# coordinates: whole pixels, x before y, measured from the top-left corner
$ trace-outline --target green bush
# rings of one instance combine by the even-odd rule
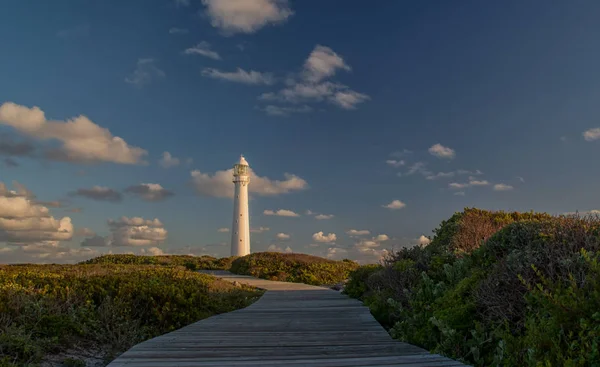
[[[238,258],[233,261],[231,265],[230,271],[237,274],[254,276],[260,278],[278,281],[295,282],[316,285],[334,285],[347,279],[350,272],[358,267],[357,263],[350,261],[335,261],[322,258],[315,256],[303,254],[288,254],[273,252],[264,252],[260,253],[255,253]]]
[[[600,366],[600,266],[600,217],[553,217],[544,213],[520,213],[488,212],[476,209],[465,209],[434,229],[435,236],[429,246],[404,249],[385,258],[384,267],[372,272],[365,271],[360,281],[350,289],[349,295],[362,299],[384,326],[389,327],[393,337],[466,362],[476,366],[518,367],[579,366]]]
[[[145,265],[92,265],[16,265],[0,266],[0,362],[21,365],[40,362],[44,355],[58,353],[76,345],[95,346],[111,353],[119,353],[142,341],[179,328],[209,316],[245,307],[254,301],[261,293],[248,287],[237,287],[208,275],[188,271],[184,267]]]
[[[228,257],[219,259],[209,256],[173,255],[144,256],[127,254],[111,254],[109,255],[104,255],[82,262],[82,264],[111,264],[134,265],[152,265],[175,266],[183,266],[190,270],[229,270],[232,262],[236,257]]]

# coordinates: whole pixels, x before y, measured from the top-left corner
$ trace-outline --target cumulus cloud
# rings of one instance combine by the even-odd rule
[[[32,200],[33,195],[22,184],[17,191],[13,190],[8,190],[3,182],[0,182],[0,242],[15,244],[25,245],[36,242],[53,241],[66,241],[71,239],[74,231],[71,218],[65,217],[58,219],[51,216],[48,208],[34,203]]]
[[[125,192],[133,194],[146,201],[151,202],[161,201],[174,195],[174,193],[164,188],[160,184],[152,183],[142,183],[140,184],[131,186],[125,189]]]
[[[332,76],[339,70],[351,71],[351,67],[345,63],[344,59],[330,48],[322,45],[316,45],[315,47],[304,64],[304,78],[309,81],[315,83]]]
[[[386,164],[390,165],[390,166],[398,168],[399,167],[405,165],[405,161],[403,160],[397,160],[389,159],[391,160],[386,160]]]
[[[426,176],[426,179],[429,180],[435,180],[443,178],[449,178],[454,176],[455,174],[455,172],[439,172],[438,174]]]
[[[172,156],[169,152],[166,151],[162,153],[162,157],[158,162],[161,167],[165,168],[169,168],[177,166],[181,163],[179,158],[176,158]]]
[[[222,227],[224,228],[219,228],[217,231],[221,233],[226,233],[230,231],[229,228],[228,228]]]
[[[264,210],[263,214],[269,216],[274,216],[293,217],[299,217],[300,215],[290,210],[282,209],[280,209],[275,211],[271,210]]]
[[[469,182],[465,183],[459,183],[455,182],[451,183],[448,185],[450,189],[462,189],[475,186],[487,186],[491,183],[486,180],[479,180],[471,179]]]
[[[233,173],[233,169],[218,171],[212,175],[195,170],[191,172],[192,179],[192,183],[197,193],[205,196],[233,198],[234,192],[234,186],[232,182]],[[250,177],[249,192],[261,196],[275,196],[301,190],[308,189],[308,183],[303,179],[292,174],[286,173],[284,175],[285,180],[281,181],[259,176],[250,168]]]
[[[166,253],[161,249],[157,247],[151,247],[147,249],[144,248],[140,249],[140,254],[144,255],[155,256],[165,255]]]
[[[596,216],[600,215],[600,210],[593,209],[593,210],[586,211],[582,211],[568,212],[563,213],[563,215],[571,216],[575,215],[584,216],[589,215]]]
[[[106,201],[115,203],[122,201],[122,194],[119,192],[110,188],[101,186],[94,186],[89,189],[83,188],[79,189],[74,192],[70,193],[71,196],[79,196],[94,200],[101,201]]]
[[[513,189],[513,186],[507,184],[499,183],[501,184],[496,184],[493,186],[493,190],[496,191],[508,191]]]
[[[212,68],[204,68],[202,71],[202,76],[234,82],[239,83],[253,85],[258,85],[262,84],[267,85],[271,85],[275,83],[275,77],[270,73],[263,73],[252,70],[246,71],[240,68],[233,72],[227,72]]]
[[[361,230],[351,229],[346,232],[346,233],[351,236],[358,236],[369,235],[371,231],[367,230]]]
[[[432,146],[428,150],[430,154],[435,156],[439,158],[451,159],[455,157],[455,152],[452,148],[446,147],[438,143]]]
[[[425,176],[428,176],[433,174],[425,168],[426,164],[423,162],[415,162],[415,163],[411,165],[408,169],[408,171],[403,175],[408,176],[415,174],[415,173],[419,173]]]
[[[353,258],[357,258],[361,262],[375,262],[380,260],[390,252],[386,249],[381,248],[382,243],[389,240],[388,236],[384,234],[381,234],[377,236],[370,239],[360,238],[354,245],[352,255],[353,253]]]
[[[28,137],[40,140],[59,141],[59,147],[48,152],[48,158],[63,161],[88,163],[99,162],[110,162],[124,164],[144,164],[143,158],[148,152],[140,148],[128,145],[126,141],[119,137],[112,135],[109,130],[99,126],[83,115],[64,121],[55,121],[47,120],[43,111],[36,106],[30,108],[10,102],[6,102],[0,106],[0,123],[11,127],[20,133]]]
[[[108,226],[111,234],[105,237],[97,236],[85,239],[81,244],[83,247],[100,246],[157,246],[162,242],[166,240],[168,233],[161,221],[156,218],[151,220],[138,217],[126,217],[124,216],[116,220],[108,219]]]
[[[288,234],[282,233],[278,233],[276,236],[277,239],[284,240],[290,239],[291,236]]]
[[[325,236],[323,231],[319,231],[321,232],[314,233],[312,236],[313,241],[321,243],[331,243],[336,241],[337,237],[335,233],[330,233],[326,235]]]
[[[205,14],[210,18],[212,26],[221,29],[225,34],[244,33],[253,33],[267,25],[271,24],[274,25],[284,23],[293,13],[287,0],[255,0],[251,1],[241,0],[202,0],[202,4],[206,6]]]
[[[586,141],[594,141],[600,139],[600,128],[592,128],[582,133],[583,136]]]
[[[166,75],[163,71],[156,66],[156,61],[152,58],[140,58],[137,62],[135,70],[125,79],[125,83],[131,84],[139,88],[149,84],[155,80],[164,78]]]
[[[334,215],[330,214],[319,214],[315,216],[315,219],[320,220],[325,220],[330,219],[334,217]]]
[[[216,60],[221,60],[220,55],[215,51],[211,49],[211,45],[205,41],[203,41],[194,46],[184,50],[184,54],[191,55],[195,55],[193,54],[199,55]]]
[[[284,249],[274,244],[271,244],[267,249],[268,252],[276,252],[289,253],[293,253],[293,250],[288,246]]]
[[[89,248],[72,248],[60,245],[57,241],[43,241],[29,244],[17,247],[10,247],[0,248],[3,263],[75,263],[101,255],[99,251]]]
[[[401,209],[405,207],[406,205],[406,204],[399,200],[394,200],[388,204],[382,206],[384,207],[393,210]]]
[[[421,235],[418,239],[417,241],[421,247],[427,246],[431,241],[429,238],[423,235]]]
[[[487,180],[470,180],[469,183],[470,186],[486,186],[490,184]]]
[[[316,84],[301,82],[296,83],[275,93],[271,92],[265,93],[259,96],[259,100],[270,101],[277,101],[293,103],[302,103],[328,101],[344,109],[354,109],[357,105],[370,99],[370,97],[364,94],[352,90],[343,84],[326,81]]]

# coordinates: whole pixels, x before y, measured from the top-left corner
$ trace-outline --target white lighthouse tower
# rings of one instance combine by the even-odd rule
[[[234,165],[233,180],[235,187],[232,231],[231,256],[244,256],[250,254],[250,236],[249,217],[248,194],[248,185],[250,180],[249,175],[249,167],[248,163],[243,156],[240,156],[239,163]]]

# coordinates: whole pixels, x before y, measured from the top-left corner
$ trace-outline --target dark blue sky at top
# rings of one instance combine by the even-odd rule
[[[231,226],[231,200],[197,195],[190,184],[190,171],[196,169],[209,174],[230,168],[242,152],[258,175],[281,180],[287,171],[308,181],[306,190],[271,197],[255,196],[251,203],[252,226],[270,227],[268,232],[253,235],[253,250],[265,250],[279,232],[291,234],[291,240],[283,244],[299,252],[323,253],[325,247],[307,248],[313,232],[337,233],[337,247],[351,247],[354,241],[343,234],[351,227],[392,236],[392,244],[403,244],[431,231],[441,220],[469,205],[489,209],[548,211],[554,213],[600,209],[598,193],[600,141],[584,141],[582,132],[600,126],[600,3],[592,1],[503,1],[290,1],[294,14],[283,24],[265,26],[254,33],[227,35],[212,26],[201,0],[191,0],[190,6],[178,6],[170,0],[134,1],[5,1],[0,12],[0,30],[3,51],[0,55],[0,104],[9,101],[29,107],[39,106],[50,119],[62,120],[82,114],[131,144],[149,150],[147,167],[106,163],[87,165],[21,158],[19,168],[0,167],[0,182],[20,181],[44,200],[57,200],[73,190],[98,185],[119,189],[141,182],[158,183],[176,193],[172,198],[153,204],[127,197],[122,203],[97,202],[81,198],[71,199],[84,211],[66,214],[53,208],[54,216],[70,215],[76,228],[87,227],[100,234],[108,234],[106,219],[129,215],[161,219],[170,233],[165,247],[202,246],[228,241],[228,235],[215,230]],[[202,77],[203,67],[233,72],[236,68],[274,73],[279,79],[299,71],[316,44],[332,48],[353,70],[339,70],[332,78],[371,98],[353,110],[345,110],[326,102],[311,104],[315,111],[272,117],[259,109],[270,103],[256,99],[261,93],[278,91],[285,85],[248,85]],[[397,177],[417,162],[424,162],[430,171],[481,170],[490,186],[466,188],[464,196],[456,196],[447,184],[466,181],[466,176],[427,181],[421,174]],[[165,75],[140,88],[124,82],[141,58],[152,58]],[[165,150],[182,159],[191,157],[195,163],[163,170],[156,162]],[[222,57],[221,61],[182,52],[203,40]],[[456,150],[455,159],[441,159],[429,154],[428,148],[438,143]],[[396,168],[385,164],[391,153],[407,149],[414,152],[404,158],[407,166]],[[264,209],[288,209],[303,214],[300,219],[264,216]],[[307,209],[336,216],[320,221],[304,214]],[[407,205],[401,210],[391,210],[381,207],[396,198]],[[515,187],[509,191],[494,191],[491,187],[499,182]],[[229,246],[212,246],[209,251],[226,256]],[[172,27],[190,30],[187,34],[169,34]],[[76,237],[67,246],[78,247],[81,239]],[[14,134],[13,130],[0,125],[0,132]]]

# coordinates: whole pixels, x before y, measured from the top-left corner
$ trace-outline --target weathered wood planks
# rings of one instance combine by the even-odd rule
[[[268,290],[259,301],[244,309],[211,317],[175,331],[138,344],[112,362],[108,367],[241,367],[278,366],[301,367],[347,367],[364,366],[437,367],[466,366],[461,363],[426,351],[415,346],[393,340],[360,302],[325,288],[296,283],[275,282],[218,271],[207,272],[227,280],[243,283]]]

